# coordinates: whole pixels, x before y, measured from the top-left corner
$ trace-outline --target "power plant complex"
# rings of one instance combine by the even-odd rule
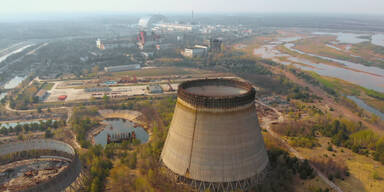
[[[203,79],[184,82],[179,85],[177,102],[171,124],[161,156],[161,160],[163,164],[167,169],[172,177],[180,181],[191,185],[201,191],[205,190],[218,191],[246,190],[259,183],[264,179],[269,161],[259,125],[254,101],[255,97],[255,89],[248,83],[236,80],[228,79]]]

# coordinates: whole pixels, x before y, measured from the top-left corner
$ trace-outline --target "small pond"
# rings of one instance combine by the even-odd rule
[[[99,144],[103,146],[107,146],[107,140],[108,134],[111,135],[124,135],[135,132],[136,137],[140,142],[141,143],[145,143],[148,141],[149,137],[148,133],[144,130],[144,128],[139,126],[135,126],[135,123],[132,122],[124,119],[118,119],[107,119],[103,121],[108,125],[103,129],[105,130],[102,131],[94,137],[95,144]]]

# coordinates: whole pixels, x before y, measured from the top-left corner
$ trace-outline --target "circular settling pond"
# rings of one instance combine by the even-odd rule
[[[130,139],[128,137],[133,135],[134,134],[136,139],[140,141],[140,143],[145,143],[148,141],[149,137],[148,133],[145,131],[143,127],[139,126],[134,126],[136,125],[132,122],[128,120],[122,119],[107,119],[103,121],[108,125],[99,133],[94,137],[95,144],[99,144],[103,146],[104,147],[107,145],[109,136],[110,140],[117,141],[121,141]]]

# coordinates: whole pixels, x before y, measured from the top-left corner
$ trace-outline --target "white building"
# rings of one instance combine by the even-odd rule
[[[163,30],[172,31],[191,31],[193,30],[193,26],[192,25],[182,24],[165,23],[157,23],[159,24],[155,24],[155,26]]]
[[[97,48],[99,48],[101,50],[105,50],[119,48],[130,48],[135,46],[135,44],[129,40],[105,40],[97,39],[96,44]]]
[[[192,48],[185,48],[184,52],[182,54],[183,56],[192,58],[195,57],[201,57],[207,54],[208,50],[208,47],[206,46],[200,45],[196,45]]]

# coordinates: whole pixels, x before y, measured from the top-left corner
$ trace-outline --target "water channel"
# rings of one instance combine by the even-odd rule
[[[3,123],[5,122],[0,122],[0,128],[4,127],[7,128],[13,127],[13,128],[17,126],[18,125],[34,124],[37,123],[35,124],[40,124],[40,121],[38,120],[34,120],[32,121],[13,122],[9,122]],[[41,120],[41,122],[46,122],[49,120]],[[50,121],[54,122],[57,120],[52,120]]]
[[[6,83],[3,87],[6,89],[11,89],[15,88],[23,82],[27,77],[28,76],[15,76],[15,77]]]
[[[354,96],[348,96],[346,97],[352,100],[360,107],[374,114],[383,120],[384,120],[384,113],[383,113],[376,109],[368,105],[362,100]]]

